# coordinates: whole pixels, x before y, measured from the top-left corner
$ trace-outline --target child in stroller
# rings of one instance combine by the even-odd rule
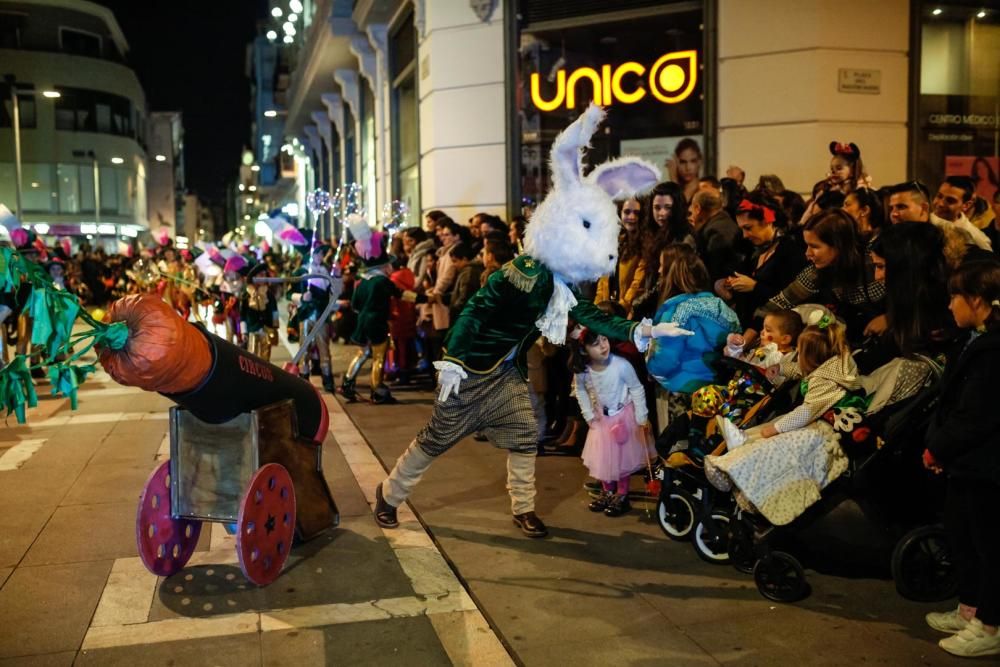
[[[726,562],[725,548],[719,548],[725,538],[712,527],[726,520],[731,499],[728,495],[720,496],[706,480],[702,468],[705,455],[724,452],[724,443],[712,418],[721,414],[747,428],[789,400],[789,391],[777,391],[795,363],[797,338],[803,327],[801,316],[792,310],[768,314],[761,336],[761,346],[746,353],[727,353],[717,364],[719,376],[732,375],[726,385],[708,385],[694,392],[690,411],[674,420],[656,440],[657,451],[664,463],[660,473],[662,481],[657,513],[661,528],[670,539],[682,540],[694,533],[694,547],[699,556],[711,562]]]

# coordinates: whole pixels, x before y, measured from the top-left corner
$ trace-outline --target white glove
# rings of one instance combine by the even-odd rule
[[[438,402],[445,403],[450,395],[458,396],[460,383],[463,379],[467,379],[468,375],[459,365],[452,362],[444,361],[437,361],[432,364],[439,372],[438,376],[439,388]]]
[[[675,322],[663,322],[652,326],[651,334],[653,338],[686,336],[692,336],[695,332],[679,327]]]

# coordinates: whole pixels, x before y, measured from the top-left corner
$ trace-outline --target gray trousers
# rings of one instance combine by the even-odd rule
[[[398,507],[404,502],[434,459],[472,433],[483,432],[495,446],[508,450],[507,483],[513,515],[534,510],[535,486],[535,459],[538,439],[536,419],[528,393],[527,383],[520,375],[513,363],[506,362],[492,372],[484,375],[472,375],[461,383],[458,396],[450,395],[444,403],[436,402],[431,419],[399,459],[382,487],[383,496],[389,504]]]

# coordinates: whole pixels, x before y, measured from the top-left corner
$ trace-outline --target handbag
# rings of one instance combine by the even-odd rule
[[[613,440],[617,445],[622,446],[626,444],[630,438],[630,430],[627,423],[622,421],[618,421],[610,427],[609,431]],[[597,399],[596,390],[592,383],[592,379],[588,371],[585,380],[589,397],[595,412],[599,415],[598,419],[603,420],[606,416]]]

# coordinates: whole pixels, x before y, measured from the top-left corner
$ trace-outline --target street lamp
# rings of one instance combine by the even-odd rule
[[[10,88],[11,99],[12,103],[12,115],[13,131],[15,147],[15,204],[16,208],[15,215],[23,219],[22,201],[21,197],[22,183],[21,151],[20,138],[20,122],[18,92],[16,77],[13,75],[5,75],[4,80]]]

